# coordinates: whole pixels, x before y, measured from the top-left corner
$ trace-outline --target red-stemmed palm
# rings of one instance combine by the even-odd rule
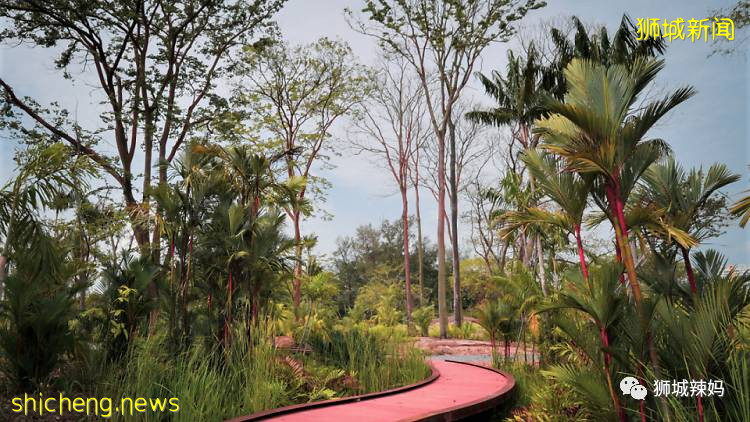
[[[669,225],[688,233],[699,242],[711,234],[699,225],[699,214],[714,194],[720,189],[739,180],[740,176],[729,171],[726,165],[717,163],[710,166],[705,173],[702,168],[685,171],[671,156],[666,162],[651,166],[645,173],[643,179],[643,189],[638,193],[636,201],[647,206],[652,204],[664,210],[663,217]],[[680,243],[678,246],[682,254],[691,292],[694,298],[698,295],[698,289],[690,259],[691,244]]]
[[[668,149],[664,141],[659,139],[646,139],[647,133],[667,112],[693,95],[693,89],[688,87],[679,89],[662,99],[637,105],[640,95],[663,67],[663,61],[639,58],[629,68],[622,65],[606,66],[586,60],[574,59],[565,69],[564,73],[568,89],[563,102],[549,99],[546,104],[551,113],[549,117],[538,120],[536,132],[543,138],[542,148],[558,155],[565,161],[567,170],[594,176],[604,189],[610,211],[613,218],[616,240],[626,268],[636,306],[640,308],[642,295],[630,246],[624,211],[623,184],[623,171],[628,168],[629,161],[640,156],[658,155]]]

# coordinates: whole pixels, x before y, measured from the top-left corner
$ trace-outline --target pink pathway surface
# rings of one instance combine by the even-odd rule
[[[458,363],[441,361],[431,361],[441,375],[436,380],[426,385],[401,393],[360,401],[306,410],[289,414],[262,419],[277,422],[295,421],[316,422],[337,422],[352,421],[359,422],[414,421],[491,400],[506,393],[514,382],[499,373],[480,367]]]

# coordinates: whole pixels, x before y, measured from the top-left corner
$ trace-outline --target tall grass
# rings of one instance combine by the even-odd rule
[[[186,351],[177,355],[169,355],[166,337],[156,335],[136,342],[119,365],[108,368],[106,380],[97,385],[96,397],[110,397],[114,406],[119,405],[121,398],[179,398],[179,408],[177,413],[147,411],[130,416],[112,415],[115,420],[157,421],[167,419],[178,421],[219,420],[282,406],[340,396],[373,392],[416,382],[427,377],[430,372],[422,354],[406,341],[406,336],[377,334],[362,328],[334,330],[328,333],[311,335],[309,341],[313,348],[313,354],[305,356],[290,356],[277,350],[272,343],[272,329],[269,325],[252,330],[249,339],[244,327],[238,327],[233,333],[231,346],[226,350],[213,350],[197,342]]]
[[[386,334],[369,330],[365,327],[354,326],[335,329],[326,336],[312,335],[309,341],[315,351],[323,361],[341,368],[356,379],[356,386],[353,392],[359,394],[379,391],[417,382],[429,376],[430,370],[426,364],[422,353],[411,345],[407,337],[396,332]]]
[[[276,351],[265,329],[260,328],[248,339],[243,328],[234,332],[233,342],[225,352],[210,350],[198,343],[185,352],[175,356],[168,356],[165,337],[153,336],[135,345],[127,354],[125,367],[111,369],[109,378],[98,387],[97,397],[111,397],[116,405],[124,397],[164,398],[175,397],[179,399],[179,412],[171,414],[173,421],[218,420],[290,404],[293,391],[289,388],[291,376],[288,371],[276,358]],[[150,421],[164,420],[168,413],[148,411],[137,415],[136,420]],[[114,416],[115,420],[133,420],[132,416]]]

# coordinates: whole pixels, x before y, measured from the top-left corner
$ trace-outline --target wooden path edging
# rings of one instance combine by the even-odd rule
[[[224,422],[243,422],[258,421],[265,418],[278,416],[316,408],[326,407],[372,399],[400,393],[421,387],[431,383],[439,378],[440,374],[435,366],[429,363],[431,374],[428,378],[412,384],[382,391],[353,396],[350,396],[328,400],[287,406],[268,410],[238,417],[227,420]]]
[[[494,372],[506,378],[508,382],[499,390],[495,391],[488,395],[467,403],[463,403],[446,409],[442,409],[401,420],[400,422],[439,422],[460,420],[486,412],[490,412],[509,399],[515,387],[515,379],[511,374],[489,367],[473,363],[450,360],[446,360],[446,362],[471,366]],[[419,382],[405,386],[373,393],[323,401],[281,407],[234,418],[225,422],[241,422],[262,420],[266,418],[290,414],[318,408],[342,405],[349,403],[364,401],[401,393],[428,385],[439,378],[440,374],[436,367],[430,361],[431,376]]]
[[[468,403],[463,403],[447,409],[443,409],[430,413],[423,414],[413,418],[404,419],[398,422],[435,422],[458,421],[483,413],[492,411],[510,398],[516,386],[515,378],[509,373],[490,367],[471,362],[467,362],[445,359],[446,362],[461,364],[476,367],[494,372],[506,378],[508,382],[503,388],[487,396]]]

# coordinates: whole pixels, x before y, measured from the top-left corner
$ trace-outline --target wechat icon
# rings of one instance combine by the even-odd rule
[[[647,395],[647,390],[645,386],[641,385],[639,381],[634,377],[629,376],[624,378],[620,381],[620,388],[623,395],[629,395],[633,398],[637,400],[644,400]]]

